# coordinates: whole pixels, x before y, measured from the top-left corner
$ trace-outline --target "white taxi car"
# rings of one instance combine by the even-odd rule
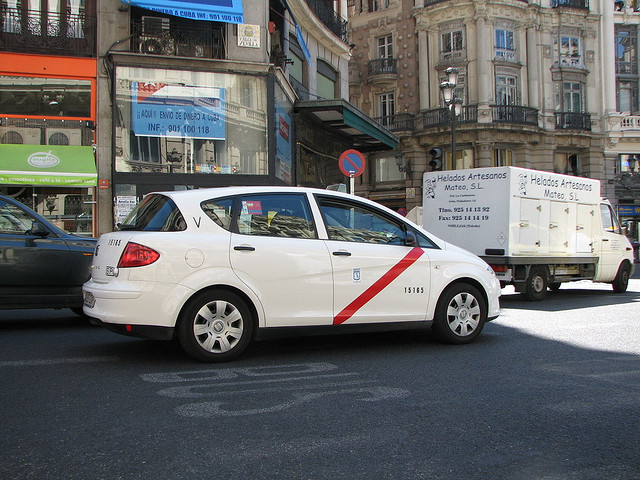
[[[118,333],[155,339],[176,339],[193,358],[213,362],[233,359],[245,349],[258,328],[330,325],[393,322],[429,322],[441,340],[456,344],[470,343],[480,334],[485,322],[499,316],[500,285],[490,267],[478,257],[433,236],[387,208],[366,199],[333,191],[293,187],[227,187],[148,194],[117,230],[100,237],[94,255],[91,278],[84,286],[84,313]]]

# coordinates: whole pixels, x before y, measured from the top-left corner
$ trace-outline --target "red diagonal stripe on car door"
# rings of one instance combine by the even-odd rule
[[[334,319],[333,324],[336,325],[342,324],[355,314],[360,309],[385,288],[394,280],[405,271],[423,255],[424,251],[418,247],[414,247],[409,253],[358,297],[342,310]]]

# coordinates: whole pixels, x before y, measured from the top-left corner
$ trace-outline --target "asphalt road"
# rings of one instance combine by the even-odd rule
[[[253,345],[238,361],[220,365],[200,364],[189,359],[176,344],[129,338],[89,325],[69,311],[0,311],[0,479],[321,479],[636,480],[640,478],[640,281],[635,278],[626,294],[614,295],[608,285],[585,282],[565,286],[545,302],[529,303],[506,288],[502,300],[502,317],[487,325],[478,343],[461,347],[438,344],[427,329],[328,335],[317,333],[300,337],[290,332],[279,332]]]

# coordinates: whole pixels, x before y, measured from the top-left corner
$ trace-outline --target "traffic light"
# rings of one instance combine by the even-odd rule
[[[438,171],[442,170],[442,151],[439,147],[435,147],[430,150],[431,159],[429,163],[430,167],[431,167],[431,171]]]

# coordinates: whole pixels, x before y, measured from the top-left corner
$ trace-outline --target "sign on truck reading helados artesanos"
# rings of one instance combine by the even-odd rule
[[[600,185],[598,180],[514,167],[491,167],[465,170],[430,172],[424,174],[423,183],[423,219],[425,228],[435,234],[462,247],[475,252],[477,245],[486,245],[505,244],[509,235],[509,223],[514,211],[521,211],[521,199],[547,200],[552,202],[598,204],[600,200]],[[455,239],[451,238],[452,232],[456,232]]]

